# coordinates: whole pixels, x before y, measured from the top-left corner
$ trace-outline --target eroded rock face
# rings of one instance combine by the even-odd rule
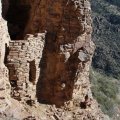
[[[87,63],[90,59],[91,55],[90,50],[94,48],[91,43],[90,36],[91,38],[91,29],[90,5],[88,1],[81,0],[71,1],[62,0],[60,1],[55,1],[46,0],[42,1],[39,1],[39,6],[32,10],[36,13],[31,15],[31,17],[32,17],[28,23],[28,26],[25,31],[27,33],[31,33],[42,32],[46,31],[45,45],[41,62],[41,71],[39,80],[37,86],[37,96],[39,101],[43,103],[48,103],[52,104],[63,105],[65,101],[67,101],[71,99],[75,99],[75,97],[73,93],[75,89],[74,85],[76,84],[76,81],[82,81],[79,76],[83,71],[84,70]],[[79,56],[82,51],[84,54],[84,56],[88,56],[89,60],[81,60],[80,56]],[[76,87],[80,87],[82,85],[76,85]],[[36,2],[33,4],[37,5]],[[64,83],[64,88],[62,87],[63,85]],[[83,94],[79,94],[80,96]],[[79,91],[78,88],[77,91]]]
[[[4,102],[10,105],[8,106],[0,116],[5,120],[9,119],[28,120],[26,119],[43,120],[47,119],[50,120],[75,120],[89,120],[104,120],[104,116],[98,107],[97,102],[93,99],[90,88],[89,75],[89,67],[91,63],[91,58],[93,54],[94,49],[94,45],[91,39],[91,34],[92,30],[91,23],[92,22],[90,14],[91,10],[89,1],[87,0],[26,0],[23,2],[22,0],[18,1],[14,0],[3,0],[3,17],[7,20],[8,24],[8,29],[12,42],[8,36],[7,26],[3,19],[1,19],[1,30],[5,30],[5,37],[1,34],[0,38],[1,38],[0,48],[3,52],[0,57],[2,68],[0,65],[0,71],[5,74],[0,74],[0,84],[4,88],[0,89],[1,90],[9,90],[4,92],[5,97],[10,95],[12,97],[7,100],[11,102]],[[7,84],[12,86],[5,89]],[[4,98],[0,96],[2,99],[2,104]],[[5,68],[6,72],[2,72]],[[11,17],[14,16],[14,19]],[[5,83],[5,86],[2,84]],[[45,105],[40,104],[44,103]],[[5,64],[7,67],[6,69]]]
[[[7,30],[7,22],[3,19],[1,13],[2,15],[1,11],[2,13],[1,6],[1,1],[0,4],[0,112],[4,111],[8,106],[9,108],[10,103],[9,98],[10,100],[10,89],[11,89],[8,77],[8,70],[4,64],[5,59],[6,47],[7,46],[8,46],[10,40]]]

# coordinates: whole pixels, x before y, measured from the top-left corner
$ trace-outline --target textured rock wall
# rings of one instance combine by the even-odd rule
[[[40,0],[33,2],[33,7],[31,7],[31,12],[27,27],[25,29],[25,34],[30,33],[34,34],[40,32],[46,32],[45,45],[42,58],[40,65],[41,71],[37,85],[37,97],[39,102],[59,105],[63,105],[65,102],[73,99],[78,101],[78,103],[87,96],[89,91],[90,93],[89,86],[89,72],[88,74],[89,68],[90,60],[94,47],[91,41],[91,27],[90,6],[89,1],[80,0],[76,1],[64,1],[66,0],[58,1],[49,1],[51,0],[39,1]],[[32,53],[30,49],[26,48],[31,48],[30,44],[28,44],[29,47],[24,47],[26,45],[24,42],[20,44],[18,40],[17,42],[10,42],[9,53],[8,58],[7,65],[9,69],[9,79],[13,82],[14,80],[19,81],[19,87],[24,86],[20,84],[27,83],[24,81],[29,81],[29,65],[27,61],[32,61],[27,59],[23,56],[29,53]],[[9,16],[13,16],[14,12],[11,11],[17,7],[22,5],[25,7],[31,5],[31,1],[25,1],[25,4],[21,1],[15,4],[15,0],[9,3],[9,10],[6,16],[7,16],[8,24],[10,19]],[[22,63],[21,66],[15,61]],[[23,69],[24,73],[18,69]],[[18,48],[15,51],[15,45]],[[35,54],[33,52],[32,56],[33,58]],[[26,53],[23,49],[27,49]],[[22,61],[22,57],[26,61]],[[80,92],[85,90],[86,91],[82,93]],[[15,19],[19,18],[17,15]],[[24,44],[23,46],[21,49],[21,45]],[[83,89],[83,83],[85,87]],[[13,22],[17,20],[13,20]],[[80,76],[84,76],[83,78]],[[85,78],[86,76],[86,80],[84,80]],[[20,46],[17,46],[19,44]]]
[[[2,7],[1,2],[0,3],[0,112],[5,110],[10,104],[9,100],[10,98],[10,85],[8,79],[8,71],[4,64],[5,55],[6,51],[6,47],[8,44],[10,40],[7,30],[7,22],[3,19],[1,14],[2,10],[1,11]]]
[[[28,24],[26,28],[25,33],[47,32],[45,42],[45,47],[43,52],[43,56],[41,62],[41,72],[39,80],[37,86],[37,96],[39,101],[43,103],[48,103],[52,104],[63,105],[65,101],[72,99],[79,99],[80,102],[80,98],[84,98],[87,94],[85,91],[84,96],[80,93],[82,85],[78,84],[79,83],[83,84],[82,83],[82,78],[77,76],[83,76],[79,74],[87,74],[83,72],[86,68],[86,66],[89,68],[87,65],[92,53],[93,47],[91,40],[91,23],[90,10],[91,12],[89,1],[79,0],[72,1],[72,0],[67,1],[65,0],[58,1],[44,0],[39,1],[39,0],[34,3],[34,5],[35,9],[33,9],[30,20],[29,19]],[[73,94],[74,91],[81,97],[77,98],[75,94]],[[85,88],[87,91],[89,84],[86,84],[86,88]],[[86,79],[85,82],[89,82],[89,79]],[[89,76],[88,73],[87,76]]]
[[[80,0],[72,1],[68,1],[64,0],[60,1],[40,0],[42,1],[36,0],[38,1],[34,1],[29,14],[30,17],[27,23],[25,30],[23,28],[22,34],[30,33],[33,34],[46,31],[45,42],[45,46],[43,52],[42,58],[40,64],[41,71],[37,85],[37,97],[39,102],[59,105],[63,105],[67,101],[74,99],[79,102],[87,96],[89,97],[87,92],[89,91],[89,80],[88,75],[90,60],[94,47],[91,41],[91,23],[90,10],[91,12],[89,1]],[[21,84],[25,83],[21,81],[27,81],[28,81],[29,77],[29,67],[26,65],[27,72],[22,77],[24,78],[18,78],[19,74],[24,74],[18,70],[10,70],[15,69],[20,65],[17,65],[15,61],[18,60],[16,57],[19,53],[18,51],[11,51],[11,49],[14,49],[14,46],[17,42],[12,46],[10,46],[10,50],[9,55],[13,61],[12,65],[15,64],[14,68],[8,65],[10,72],[9,76],[10,80],[15,80],[19,79]],[[6,15],[6,19],[8,20],[8,29],[10,24],[14,25],[14,21],[19,27],[19,20],[16,20],[22,15],[16,16],[14,20],[8,17],[13,16],[17,12],[18,8],[15,12],[11,12],[17,7],[24,6],[24,8],[31,5],[32,1],[25,1],[24,3],[21,1],[15,3],[15,1],[9,1],[9,7],[8,11]],[[84,83],[85,88],[85,92],[83,92],[82,88]],[[18,34],[16,34],[16,38],[20,38]],[[20,56],[17,58],[22,59],[22,56]],[[82,79],[86,77],[86,81]],[[24,60],[19,62],[24,63]],[[11,66],[11,61],[10,63],[8,59],[8,64],[9,62]],[[10,21],[12,23],[9,23],[9,19]],[[84,76],[83,78],[80,76]],[[34,54],[31,55],[34,56]],[[25,80],[24,79],[25,76]]]

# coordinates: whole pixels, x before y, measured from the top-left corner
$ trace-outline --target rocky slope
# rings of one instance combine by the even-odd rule
[[[1,63],[0,69],[2,72],[0,79],[2,88],[0,90],[2,96],[0,97],[1,103],[4,102],[0,108],[0,117],[2,120],[6,120],[10,119],[15,120],[78,120],[105,120],[109,119],[108,117],[103,115],[103,114],[99,108],[97,103],[93,98],[91,93],[89,77],[89,68],[94,49],[94,45],[91,39],[91,34],[92,30],[91,23],[91,10],[89,1],[85,0],[68,0],[70,1],[62,0],[57,1],[49,0],[38,0],[34,1],[26,0],[24,2],[21,0],[19,2],[14,0],[7,1],[3,0],[2,2],[3,6],[2,13],[0,30],[5,32],[4,34],[0,34],[1,46],[0,45],[1,53]],[[7,30],[7,26],[8,24],[8,32]],[[7,25],[6,24],[5,20],[7,21]],[[8,33],[9,31],[10,39]]]

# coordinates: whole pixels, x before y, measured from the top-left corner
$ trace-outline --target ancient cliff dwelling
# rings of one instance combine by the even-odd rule
[[[104,120],[104,116],[98,107],[97,102],[93,99],[90,87],[89,76],[89,68],[94,49],[94,45],[91,39],[92,28],[91,25],[92,22],[91,17],[91,9],[89,0],[2,0],[2,11],[0,21],[0,64],[0,115],[3,120],[22,120],[83,120]]]

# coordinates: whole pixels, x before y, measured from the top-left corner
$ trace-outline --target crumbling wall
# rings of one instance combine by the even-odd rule
[[[40,33],[42,34],[31,35],[27,35],[24,40],[10,41],[9,46],[9,53],[7,56],[7,61],[6,66],[8,67],[9,71],[9,80],[11,84],[12,89],[11,94],[12,97],[19,100],[24,99],[25,96],[29,96],[31,98],[32,96],[32,99],[35,98],[36,93],[36,86],[35,86],[39,77],[40,69],[40,67],[39,66],[42,55],[42,51],[44,46],[44,40],[45,34],[43,33],[44,34]]]

